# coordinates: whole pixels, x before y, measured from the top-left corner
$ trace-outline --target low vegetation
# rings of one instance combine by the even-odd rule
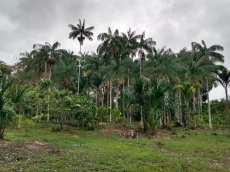
[[[25,131],[12,127],[6,131],[5,140],[0,141],[0,165],[1,171],[131,171],[193,171],[212,172],[220,171],[222,172],[230,170],[230,148],[229,144],[230,134],[225,130],[219,130],[211,131],[203,129],[186,131],[187,130],[172,127],[172,131],[166,130],[158,130],[157,134],[150,139],[147,134],[141,133],[139,139],[125,138],[119,134],[130,128],[126,126],[105,124],[101,126],[95,131],[90,131],[82,129],[71,128],[69,127],[60,132],[51,132],[52,126],[43,125],[39,125],[35,127],[28,133],[28,137],[25,137]]]

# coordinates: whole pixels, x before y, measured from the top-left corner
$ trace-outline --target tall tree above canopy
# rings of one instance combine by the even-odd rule
[[[91,42],[93,39],[92,40],[93,32],[91,32],[94,28],[94,26],[93,26],[86,28],[85,27],[85,21],[84,19],[82,23],[80,19],[79,20],[79,24],[76,25],[78,26],[75,26],[71,24],[69,24],[69,26],[71,30],[71,32],[69,34],[69,38],[72,39],[78,38],[78,40],[80,44],[80,53],[81,51],[81,46],[82,46],[85,39],[86,38],[90,40]]]
[[[124,44],[123,40],[119,35],[119,31],[116,29],[113,34],[112,31],[110,27],[108,29],[108,33],[102,33],[98,35],[97,39],[103,42],[98,46],[97,51],[100,54],[109,54],[110,59],[113,59],[114,57],[115,52],[123,49],[124,48]]]
[[[212,46],[208,48],[206,45],[206,44],[202,39],[202,45],[198,43],[194,42],[192,42],[192,49],[194,52],[198,52],[198,58],[203,57],[201,56],[206,56],[207,59],[212,61],[213,62],[222,62],[223,64],[224,60],[224,56],[222,54],[215,52],[218,51],[222,51],[225,49],[222,46],[218,45],[212,45]]]

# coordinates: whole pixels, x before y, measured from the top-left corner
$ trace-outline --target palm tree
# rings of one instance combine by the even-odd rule
[[[202,39],[202,45],[198,44],[200,43],[192,42],[192,48],[193,52],[197,52],[197,58],[202,58],[200,57],[205,56],[207,60],[209,60],[213,62],[222,62],[223,64],[224,60],[224,56],[222,54],[215,52],[218,51],[222,51],[225,49],[222,46],[218,45],[212,45],[211,47],[207,48],[206,44]],[[203,48],[202,46],[203,44]]]
[[[191,56],[188,64],[185,65],[185,79],[189,80],[192,85],[198,88],[198,100],[201,101],[201,100],[200,89],[201,85],[200,82],[202,79],[203,78],[209,78],[211,73],[216,70],[217,66],[212,63],[210,62],[212,61],[207,61],[207,60],[206,56],[202,56],[201,58],[196,61],[196,56],[195,58],[194,53],[191,53]],[[210,106],[208,106],[209,108],[209,126],[210,130],[212,128],[211,119]],[[193,92],[193,108],[194,112],[196,110],[195,105],[195,92]],[[208,80],[207,83],[207,87],[208,105],[209,103],[209,95],[208,84]],[[203,105],[202,104],[200,101],[199,105]]]
[[[177,85],[173,88],[178,89],[181,91],[181,92],[184,98],[184,100],[186,107],[186,121],[185,119],[186,123],[188,129],[189,128],[190,118],[190,107],[191,101],[195,91],[195,89],[193,85],[190,84],[192,83],[186,82],[183,82],[176,84]]]
[[[93,33],[91,32],[94,28],[93,26],[86,28],[85,27],[85,20],[83,20],[83,24],[79,18],[79,24],[77,24],[77,27],[71,24],[69,24],[69,26],[71,30],[71,32],[69,34],[69,38],[72,39],[78,38],[78,40],[80,44],[80,53],[81,51],[81,47],[83,44],[84,39],[85,41],[85,37],[91,41],[94,39],[92,39]]]
[[[63,57],[69,57],[67,58],[63,58],[59,60],[59,61],[54,68],[53,77],[54,81],[56,81],[62,89],[63,88],[68,88],[74,91],[78,88],[75,89],[75,81],[77,77],[75,70],[77,66],[75,59],[71,59],[70,57],[66,56]]]
[[[108,29],[108,33],[102,33],[98,35],[97,39],[103,42],[98,46],[97,51],[100,54],[109,55],[110,59],[112,59],[114,58],[114,54],[118,51],[122,51],[120,50],[124,49],[124,41],[119,35],[119,31],[116,29],[113,34],[112,31],[110,27]]]
[[[145,32],[142,33],[142,34],[138,36],[139,40],[139,41],[135,50],[134,52],[135,56],[137,52],[138,58],[138,59],[140,62],[140,76],[142,73],[142,63],[141,63],[144,59],[145,61],[146,53],[147,52],[151,52],[152,48],[152,47],[156,45],[156,42],[151,39],[153,38],[149,38],[145,39]]]
[[[148,128],[147,121],[148,113],[149,109],[150,99],[148,92],[150,84],[150,80],[146,78],[142,77],[138,78],[137,77],[133,84],[128,90],[126,93],[126,102],[128,107],[131,105],[136,105],[139,107],[141,116],[141,124],[142,124],[144,128],[144,132],[147,132]]]
[[[227,114],[229,110],[228,103],[229,105],[228,98],[228,88],[230,85],[230,71],[226,68],[223,66],[221,69],[216,72],[216,76],[215,79],[223,86],[225,90],[226,102],[226,112]]]
[[[153,47],[153,52],[151,52],[148,54],[147,55],[147,60],[145,64],[144,65],[144,69],[143,73],[148,77],[152,78],[165,79],[169,82],[170,82],[170,80],[177,82],[179,81],[179,77],[177,75],[177,71],[181,68],[181,64],[174,58],[173,57],[174,54],[173,53],[170,49],[165,50],[165,45],[162,49],[158,50],[155,49],[155,47]]]
[[[212,45],[211,47],[207,48],[206,44],[202,39],[202,45],[198,44],[200,43],[192,42],[192,50],[195,54],[196,58],[197,61],[200,58],[204,57],[206,59],[202,61],[204,62],[202,63],[206,63],[210,65],[214,65],[215,62],[219,62],[223,63],[224,61],[224,56],[222,54],[215,52],[218,51],[222,51],[225,49],[222,46],[218,45]],[[211,121],[211,112],[209,99],[208,80],[209,77],[206,77],[207,96],[208,100],[208,105],[209,123],[209,127],[212,128]],[[198,99],[201,104],[202,100],[202,99],[200,94]],[[213,72],[213,70],[210,70],[208,71]],[[199,92],[201,91],[199,90],[198,90]],[[203,44],[203,48],[202,46]]]
[[[64,52],[66,52],[66,50],[62,49],[56,49],[61,46],[59,42],[55,42],[52,46],[50,43],[46,42],[43,46],[43,44],[34,44],[33,47],[37,52],[36,56],[37,61],[35,62],[39,62],[41,57],[41,60],[45,61],[45,76],[47,76],[47,72],[49,69],[49,73],[48,78],[51,79],[51,66],[55,64],[55,58],[56,58],[62,54]]]
[[[83,61],[84,71],[84,76],[89,77],[89,85],[94,87],[96,88],[96,92],[97,96],[96,95],[97,101],[97,105],[99,105],[99,99],[98,97],[100,93],[100,86],[102,81],[102,77],[100,71],[100,70],[103,64],[103,60],[101,56],[93,52],[92,55],[86,57],[84,63]]]
[[[34,58],[33,56],[35,55],[36,51],[34,50],[29,53],[26,51],[24,53],[20,53],[20,57],[21,56],[19,59],[20,61],[18,64],[19,69],[22,69],[27,72],[31,69],[34,68],[33,62]]]
[[[123,33],[121,33],[122,37],[122,38],[125,42],[125,47],[126,49],[130,49],[132,51],[136,48],[137,44],[137,40],[140,36],[138,34],[137,36],[135,31],[131,31],[130,27],[129,30],[128,29],[127,34]]]
[[[175,100],[175,96],[172,90],[172,85],[166,81],[161,79],[162,80],[157,81],[156,79],[152,81],[151,84],[149,91],[149,98],[151,106],[150,106],[153,112],[152,118],[152,122],[150,122],[152,128],[150,129],[155,129],[153,125],[154,123],[154,118],[157,119],[159,119],[163,121],[163,128],[165,125],[165,121],[169,122],[170,118],[170,113],[174,108]]]

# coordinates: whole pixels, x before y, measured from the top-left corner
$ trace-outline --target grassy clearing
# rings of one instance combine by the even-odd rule
[[[198,130],[186,131],[175,128],[173,132],[169,131],[160,131],[161,133],[158,138],[148,139],[143,133],[139,139],[129,139],[121,138],[117,135],[108,132],[79,130],[72,128],[68,131],[55,132],[51,132],[51,128],[47,126],[36,126],[29,132],[29,137],[25,137],[25,132],[22,130],[17,130],[13,128],[6,131],[5,140],[0,141],[0,171],[127,171],[176,171],[180,172],[185,171],[222,171],[230,171],[230,135],[225,131],[220,130],[214,131]]]

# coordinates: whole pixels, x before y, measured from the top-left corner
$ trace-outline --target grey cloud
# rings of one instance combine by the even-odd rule
[[[213,0],[176,0],[164,1],[154,0],[150,1],[136,0],[125,0],[121,1],[113,0],[49,0],[0,0],[0,60],[8,61],[6,63],[12,63],[19,53],[32,50],[32,45],[36,43],[43,43],[48,42],[53,43],[58,40],[61,44],[61,48],[72,50],[76,53],[79,51],[79,44],[77,40],[72,40],[68,39],[69,31],[68,24],[77,25],[79,19],[86,19],[86,27],[95,26],[93,41],[84,41],[84,51],[95,51],[100,42],[97,39],[97,35],[103,32],[107,32],[108,26],[114,30],[118,28],[120,32],[125,32],[130,28],[140,34],[145,30],[147,39],[150,37],[157,42],[156,48],[160,48],[165,45],[169,48],[171,48],[177,52],[184,47],[191,48],[191,42],[195,41],[200,43],[204,39],[208,46],[215,44],[222,45],[226,50],[222,53],[225,57],[225,64],[228,68],[230,65],[229,55],[230,57],[230,43],[229,39],[230,35],[230,27],[229,22],[230,14],[229,10],[230,4],[230,0],[223,0],[219,1]]]

